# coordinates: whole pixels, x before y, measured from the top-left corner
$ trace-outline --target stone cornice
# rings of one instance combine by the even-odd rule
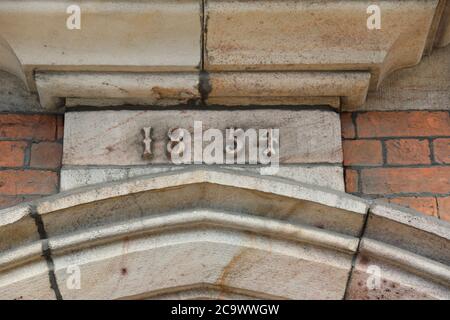
[[[91,105],[118,104],[174,105],[187,103],[233,105],[263,104],[318,105],[322,104],[351,109],[363,105],[368,90],[376,90],[384,78],[393,71],[418,64],[424,53],[430,53],[432,48],[446,46],[450,41],[450,0],[387,0],[379,1],[381,12],[381,30],[369,30],[367,26],[367,9],[372,1],[278,1],[178,0],[116,1],[106,3],[92,0],[81,2],[81,30],[66,29],[67,8],[72,1],[26,0],[18,1],[6,0],[0,2],[0,69],[14,74],[24,81],[30,90],[39,92],[43,108],[53,109],[64,106],[66,98]],[[180,72],[195,80],[180,87],[184,80],[178,76]],[[162,73],[165,80],[159,85],[144,79],[157,78]],[[125,86],[108,87],[109,79]],[[84,71],[90,73],[87,80],[83,75]],[[165,93],[158,96],[158,90]]]

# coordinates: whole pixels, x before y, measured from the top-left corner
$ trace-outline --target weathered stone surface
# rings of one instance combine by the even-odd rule
[[[358,256],[347,293],[347,299],[450,299],[450,225],[435,218],[420,215],[411,210],[395,206],[383,204],[379,202],[372,205],[370,210],[366,227],[359,248]]]
[[[306,1],[234,1],[212,0],[207,2],[206,10],[207,22],[206,49],[205,63],[208,70],[246,70],[250,69],[265,70],[311,70],[318,66],[323,70],[371,70],[373,89],[390,72],[399,68],[414,65],[420,61],[437,5],[439,1],[383,1],[381,5],[382,13],[382,30],[368,30],[367,25],[367,8],[373,3],[369,1],[331,1],[319,2],[310,0]]]
[[[69,105],[88,103],[92,106],[98,105],[97,101],[100,97],[100,102],[105,99],[113,104],[134,105],[180,105],[187,104],[192,100],[201,98],[198,90],[199,80],[198,74],[194,73],[88,73],[66,73],[45,72],[36,74],[36,82],[41,104],[44,108],[53,109],[64,106],[66,97],[70,97]]]
[[[199,283],[216,284],[226,291],[229,286],[272,297],[297,298],[309,298],[316,295],[326,298],[341,296],[342,288],[338,283],[346,279],[345,272],[350,265],[345,250],[356,250],[356,242],[347,237],[342,238],[339,234],[317,234],[315,229],[304,228],[296,230],[297,220],[309,225],[322,213],[330,223],[323,221],[319,228],[342,228],[344,233],[351,232],[349,225],[362,227],[362,220],[355,224],[361,216],[357,214],[352,218],[339,215],[339,221],[332,217],[337,213],[332,207],[319,212],[310,205],[293,204],[287,197],[279,201],[270,194],[268,199],[263,193],[254,194],[243,189],[221,188],[217,184],[240,184],[249,176],[232,174],[228,179],[225,174],[205,176],[200,171],[192,173],[173,173],[155,177],[162,185],[157,186],[149,180],[136,179],[124,188],[144,187],[140,191],[136,188],[134,196],[93,203],[89,195],[74,194],[75,198],[84,201],[84,205],[63,209],[56,216],[47,210],[55,210],[58,202],[52,201],[38,205],[50,237],[50,245],[54,254],[57,277],[64,297],[77,298],[87,294],[90,298],[140,296],[156,290],[160,292],[166,289],[194,286]],[[285,270],[294,280],[284,287],[289,289],[283,292],[281,287],[272,285],[272,289],[260,276],[268,274],[275,264],[278,270]],[[83,277],[82,291],[67,290],[64,285],[67,278],[66,267],[74,264],[80,265]],[[327,242],[326,246],[339,246],[345,253],[332,253],[311,247],[306,244],[296,245],[276,240],[284,235],[293,240],[297,237],[302,237],[306,243],[314,244],[316,240]],[[326,261],[332,264],[338,280],[334,283],[324,285],[322,281],[305,283],[308,273],[320,270],[322,275],[332,274],[330,267],[322,264]],[[282,187],[276,180],[270,179],[270,185],[260,180],[256,183],[247,180],[252,186],[270,193],[267,186],[274,191]],[[105,243],[99,248],[78,250],[86,247],[85,238]],[[103,279],[105,262],[113,272],[108,280],[91,283],[95,279]],[[302,252],[314,252],[314,260],[305,264]],[[112,293],[106,289],[119,278],[122,284]],[[142,264],[153,267],[145,267],[146,281],[142,280],[136,270],[142,269]],[[142,191],[153,186],[158,188],[157,197]],[[238,230],[249,230],[253,233],[263,233],[259,236],[240,234]],[[162,268],[167,276],[158,277],[150,276]],[[91,215],[96,215],[95,230],[90,228]],[[318,199],[332,201],[332,197],[317,194]],[[91,188],[100,198],[105,190]],[[73,200],[66,198],[59,204],[64,206]],[[201,181],[209,181],[202,189],[197,183]],[[123,238],[124,231],[127,235],[125,240],[117,242],[114,238]],[[300,267],[301,272],[297,272],[288,265]],[[304,285],[312,286],[311,290],[303,290]],[[281,273],[275,278],[281,281],[284,277]],[[268,243],[263,234],[273,238]],[[182,258],[189,252],[192,259]],[[179,257],[180,261],[173,264],[174,257]],[[63,253],[68,251],[65,255],[59,258],[59,252]],[[238,214],[235,209],[249,214]],[[341,222],[341,218],[346,220],[345,227]],[[115,197],[119,189],[114,187]],[[158,230],[167,230],[162,235]],[[173,276],[184,273],[183,277]],[[300,211],[293,212],[295,206]],[[291,221],[285,225],[284,219]],[[179,232],[177,226],[183,227]],[[315,210],[315,218],[311,215]]]
[[[21,112],[26,111],[41,112],[45,110],[40,106],[38,95],[28,92],[28,91],[23,83],[20,79],[13,75],[3,71],[0,71],[0,112]]]
[[[0,235],[0,253],[14,248],[18,246],[24,246],[39,240],[39,235],[34,221],[31,217],[31,207],[25,203],[11,208],[0,210],[0,226],[1,230]],[[10,257],[15,259],[18,257],[16,256]],[[0,269],[1,267],[1,261],[0,263]]]
[[[441,47],[447,46],[450,42],[450,3],[447,1],[443,10],[442,16],[440,21],[440,25],[437,30],[437,35],[435,43],[436,46]]]
[[[50,288],[50,283],[48,277],[48,270],[46,262],[43,257],[42,244],[35,220],[31,217],[32,209],[30,205],[26,204],[22,204],[15,207],[2,210],[0,212],[0,299],[15,299],[19,300],[38,299],[55,299],[55,294]]]
[[[449,224],[429,216],[422,215],[413,210],[406,209],[402,207],[393,205],[388,205],[380,201],[371,207],[371,213],[368,220],[364,237],[385,243],[412,252],[447,265],[450,265],[450,234]]]
[[[348,108],[360,106],[365,102],[370,80],[370,73],[366,72],[281,72],[227,72],[225,73],[210,73],[209,78],[209,83],[211,90],[208,95],[207,103],[223,105],[250,105],[254,104],[277,105],[329,105],[339,109],[342,105]]]
[[[61,190],[64,191],[94,184],[123,180],[139,176],[184,169],[187,167],[181,166],[147,166],[149,167],[107,168],[63,168],[61,171]],[[341,166],[336,166],[332,165],[326,166],[322,165],[314,166],[300,166],[294,165],[286,166],[282,165],[277,172],[272,175],[289,179],[318,186],[326,187],[340,191],[345,191],[343,179],[343,170]],[[249,166],[244,167],[236,166],[221,166],[225,169],[240,170],[258,173],[261,173],[261,167]]]
[[[280,128],[280,163],[290,164],[301,163],[342,163],[342,158],[339,117],[336,113],[324,111],[259,110],[242,110],[238,113],[226,111],[199,111],[195,110],[181,111],[155,111],[113,111],[91,112],[74,112],[66,113],[64,150],[63,165],[121,165],[170,164],[166,151],[166,146],[169,140],[167,136],[170,128],[183,128],[188,130],[192,133],[194,121],[202,121],[204,130],[214,128],[224,131],[231,127],[247,129],[261,129]],[[153,127],[153,157],[150,161],[142,158],[143,150],[143,142],[142,127]]]
[[[288,299],[338,299],[342,298],[350,262],[346,254],[320,250],[304,245],[260,237],[256,239],[249,234],[205,228],[196,232],[187,231],[161,235],[156,235],[116,242],[103,247],[74,252],[55,260],[56,273],[63,296],[67,299],[79,299],[124,298],[136,296],[149,295],[156,291],[160,294],[179,288],[197,286],[201,284],[215,285],[225,292],[230,288],[238,288],[255,296]],[[66,267],[74,263],[80,263],[82,277],[81,290],[68,290],[65,284],[67,278]],[[311,278],[311,273],[320,273],[322,278]],[[311,254],[307,251],[313,251],[315,256],[314,261],[310,260]],[[323,281],[327,279],[334,281]]]
[[[424,259],[419,256],[406,252],[401,252],[397,249],[387,247],[383,244],[372,241],[363,240],[354,270],[353,270],[346,298],[354,300],[406,300],[439,299],[446,300],[450,299],[450,269],[448,266]]]
[[[12,269],[0,271],[0,299],[5,300],[54,300],[56,297],[54,292],[51,288],[48,276],[48,268],[44,258],[37,258],[37,260],[22,266],[14,266]]]
[[[200,2],[195,0],[185,0],[117,1],[106,4],[96,1],[86,1],[81,4],[81,30],[69,30],[66,26],[66,20],[70,15],[65,12],[72,3],[67,1],[33,1],[21,2],[9,1],[0,1],[0,36],[10,47],[20,63],[19,68],[24,70],[31,89],[33,86],[32,73],[36,68],[48,70],[85,71],[93,70],[100,71],[145,71],[156,70],[179,71],[194,70],[200,64],[201,52],[201,41]],[[0,69],[4,69],[2,60]]]
[[[292,180],[224,170],[183,170],[178,172],[158,174],[94,187],[88,187],[36,201],[34,205],[45,227],[59,289],[64,298],[118,298],[156,296],[188,287],[197,287],[203,284],[218,288],[220,292],[236,289],[245,295],[256,297],[309,299],[313,298],[338,299],[343,297],[353,254],[356,250],[367,207],[367,202],[344,194],[293,182]],[[27,252],[31,251],[17,242],[16,247],[0,254],[5,266],[10,267],[20,262],[23,268],[34,268],[38,255],[29,253],[28,259],[19,259],[11,254],[11,250]],[[67,285],[67,266],[79,266],[81,270],[81,290],[71,290]],[[22,283],[35,277],[31,270],[24,279],[9,275],[9,282],[4,284],[6,298],[12,297]],[[14,223],[22,214],[13,211],[5,213],[4,221]],[[112,272],[105,279],[105,267]],[[266,280],[271,273],[275,283]],[[311,277],[319,271],[322,277]],[[112,283],[120,284],[111,290]]]
[[[375,91],[369,92],[366,103],[358,108],[342,108],[346,110],[450,110],[450,46],[445,48],[435,49],[432,55],[424,57],[420,64],[412,68],[396,71],[384,80],[379,89]]]

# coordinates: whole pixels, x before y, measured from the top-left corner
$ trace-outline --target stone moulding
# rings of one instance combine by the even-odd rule
[[[226,72],[222,73],[210,73],[209,81],[211,88],[206,101],[210,104],[227,105],[247,105],[251,104],[278,105],[282,104],[297,105],[307,104],[314,105],[320,104],[329,105],[337,109],[341,107],[354,108],[363,104],[366,99],[371,76],[369,72],[244,72]]]
[[[92,100],[99,99],[106,101],[107,105],[121,104],[146,105],[159,105],[163,106],[188,104],[193,100],[201,98],[198,88],[198,75],[193,73],[97,73],[88,72],[81,73],[65,72],[51,73],[47,72],[43,73],[38,72],[35,77],[41,105],[48,109],[56,109],[78,99]],[[79,100],[78,104],[90,103]]]
[[[384,78],[393,71],[419,64],[424,52],[430,53],[433,46],[439,47],[448,46],[450,25],[449,14],[450,2],[445,0],[384,0],[379,2],[382,13],[382,30],[368,30],[367,25],[367,8],[373,1],[327,0],[279,1],[179,0],[113,1],[106,4],[100,1],[88,0],[81,4],[82,22],[80,31],[66,29],[67,9],[71,1],[29,0],[18,1],[6,0],[0,2],[0,70],[11,72],[24,81],[30,90],[39,93],[42,107],[52,110],[61,106],[148,105],[177,105],[195,101],[199,104],[252,105],[329,105],[336,108],[355,109],[364,103],[368,89],[376,90]],[[161,73],[166,73],[164,83],[170,93],[168,97],[158,98],[153,89],[153,79],[161,77]],[[189,72],[197,77],[194,91],[190,80],[180,89],[179,72]],[[115,89],[105,87],[109,81],[120,83]],[[262,83],[263,87],[258,90],[254,86]]]
[[[189,297],[299,299],[344,299],[409,298],[450,299],[450,226],[436,219],[420,216],[404,209],[360,199],[346,194],[285,179],[219,169],[183,169],[174,173],[163,173],[78,189],[0,211],[0,298],[25,298],[106,299]],[[81,272],[81,290],[71,290],[67,286],[67,267],[77,265]],[[365,285],[371,275],[367,270],[371,265],[380,268],[380,287],[369,291]],[[56,282],[50,290],[49,273],[54,275]]]
[[[207,80],[210,91],[205,96],[201,89],[202,78],[196,73],[137,73],[85,72],[81,73],[69,72],[37,72],[35,76],[37,89],[42,107],[49,109],[56,109],[63,106],[78,105],[110,106],[115,105],[160,105],[165,106],[194,104],[204,97],[204,102],[209,105],[225,105],[229,106],[258,104],[269,105],[314,105],[318,104],[329,105],[335,108],[343,107],[354,108],[363,104],[367,95],[370,79],[370,73],[366,72],[255,72],[247,73],[242,72],[210,73]]]

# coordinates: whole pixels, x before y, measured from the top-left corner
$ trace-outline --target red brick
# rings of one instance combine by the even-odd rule
[[[58,140],[63,139],[64,133],[64,117],[62,116],[57,116],[57,130],[56,139]]]
[[[26,151],[27,144],[26,142],[12,141],[0,141],[0,167],[20,167],[24,165],[25,149]]]
[[[356,134],[354,125],[352,119],[352,113],[342,113],[340,119],[341,117],[341,124],[342,136],[343,138],[352,139],[356,137]]]
[[[436,198],[432,197],[401,197],[399,198],[395,198],[389,199],[389,202],[395,203],[415,210],[430,216],[436,216],[437,218],[438,212],[437,203]]]
[[[439,136],[450,136],[450,114],[447,112],[412,111],[414,112],[370,112],[359,114],[356,120],[358,133],[358,137],[416,137]]]
[[[443,197],[441,198],[437,198],[439,211],[439,217],[443,220],[450,222],[450,197]]]
[[[433,145],[435,160],[439,163],[446,164],[450,164],[450,138],[445,138],[447,139],[437,139],[433,141]]]
[[[0,196],[0,209],[10,207],[15,205],[23,201],[23,199],[19,197],[9,196]]]
[[[343,141],[344,161],[344,165],[348,166],[351,165],[381,165],[383,161],[382,158],[382,147],[380,141],[372,140],[347,140]]]
[[[51,115],[28,115],[6,114],[4,115],[0,115],[0,137],[4,138],[23,139],[48,140],[54,140],[56,136],[56,117]]]
[[[31,150],[31,157],[30,166],[34,168],[43,168],[56,169],[61,166],[62,150],[62,145],[57,142],[40,142],[42,143],[33,144]]]
[[[346,192],[349,193],[355,193],[359,191],[358,188],[358,183],[359,181],[358,176],[358,172],[355,170],[350,169],[346,169],[345,172],[345,182]]]
[[[0,194],[4,195],[49,194],[57,192],[58,180],[58,175],[54,172],[31,170],[7,170],[3,171],[0,171]]]
[[[400,139],[398,140],[392,140],[386,141],[387,155],[387,163],[390,164],[402,165],[425,164],[431,164],[430,150],[428,140],[404,139]]]
[[[450,193],[450,167],[432,167],[428,168],[381,168],[365,169],[361,170],[360,178],[362,182],[363,193],[370,194],[386,194],[409,193],[422,193],[445,194]]]

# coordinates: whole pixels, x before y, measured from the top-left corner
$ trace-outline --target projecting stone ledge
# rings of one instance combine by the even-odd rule
[[[168,106],[181,105],[222,105],[226,106],[259,105],[328,105],[338,109],[341,107],[354,108],[363,104],[366,99],[370,80],[370,73],[365,72],[242,72],[201,74],[191,73],[116,73],[106,72],[102,73],[86,72],[81,73],[67,72],[36,72],[36,84],[42,106],[47,109],[52,110],[65,106],[111,106],[138,105]]]
[[[368,90],[376,90],[384,78],[393,71],[419,64],[424,53],[430,53],[432,48],[449,44],[449,20],[450,2],[434,0],[380,1],[381,29],[369,29],[367,23],[368,16],[367,9],[373,1],[271,1],[267,0],[247,1],[152,0],[133,2],[121,0],[108,5],[92,0],[83,1],[80,7],[82,20],[81,30],[69,30],[66,25],[68,3],[64,1],[31,0],[26,3],[8,0],[0,2],[0,70],[8,71],[22,80],[32,92],[38,92],[43,107],[52,110],[62,106],[184,105],[194,103],[198,105],[329,105],[336,108],[355,109],[364,104]]]
[[[450,299],[450,225],[441,221],[388,205],[373,203],[342,193],[285,179],[224,170],[183,170],[173,173],[165,173],[83,188],[0,211],[0,298],[54,298],[48,279],[49,271],[55,273],[58,291],[64,299],[163,298],[182,297],[293,299],[374,299],[381,297],[396,299],[420,298]],[[67,288],[67,268],[76,265],[81,269],[82,281],[80,291]],[[41,250],[49,246],[51,255],[54,266],[49,270]],[[36,221],[45,229],[46,238],[39,237]]]

